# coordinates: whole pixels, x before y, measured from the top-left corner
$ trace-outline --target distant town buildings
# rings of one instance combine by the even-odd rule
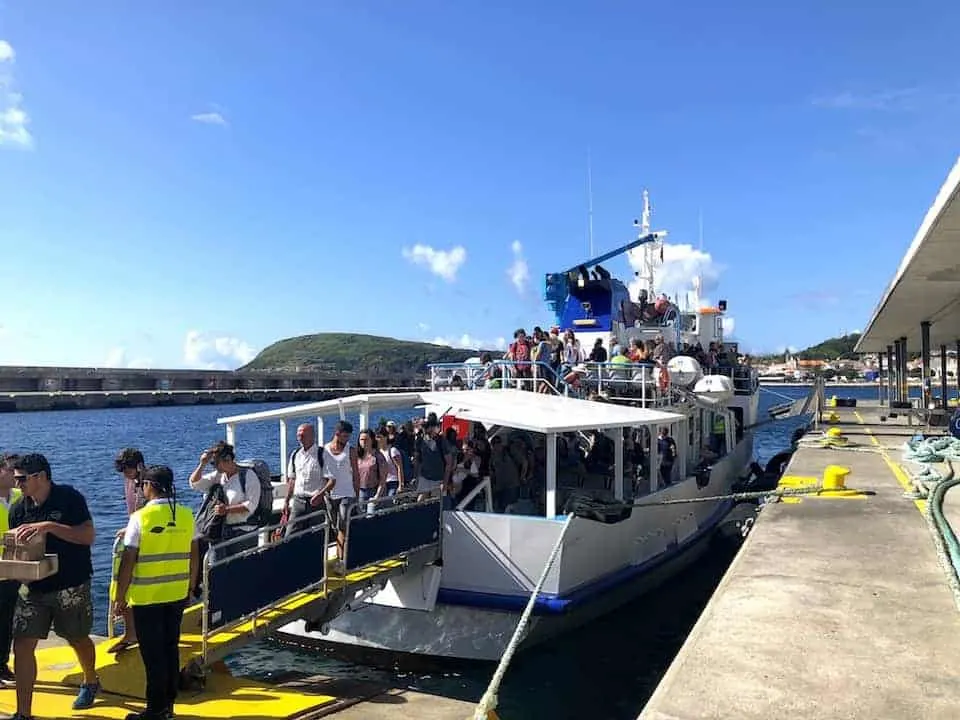
[[[787,354],[782,362],[757,361],[753,362],[762,379],[790,382],[800,382],[812,380],[818,374],[849,381],[871,381],[876,379],[880,365],[877,354],[867,354],[856,360],[848,359],[824,360],[803,359]],[[957,357],[955,350],[947,350],[947,378],[953,380],[958,376]],[[941,369],[940,355],[938,350],[931,353],[931,364],[932,378],[939,380]],[[921,359],[908,360],[908,370],[912,376],[918,377],[922,374]],[[884,368],[886,368],[886,358],[884,358]]]

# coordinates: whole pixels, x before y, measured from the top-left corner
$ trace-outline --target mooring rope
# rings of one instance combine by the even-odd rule
[[[502,657],[486,690],[475,709],[474,720],[488,720],[496,717],[494,713],[497,705],[497,694],[505,673],[510,662],[524,636],[528,624],[537,598],[559,553],[568,529],[572,526],[575,515],[569,514],[547,559],[537,583],[533,589],[512,637],[507,646]]]

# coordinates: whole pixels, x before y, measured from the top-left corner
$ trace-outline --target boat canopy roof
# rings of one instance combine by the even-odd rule
[[[498,425],[540,433],[559,433],[585,429],[596,429],[650,425],[667,425],[684,420],[684,415],[665,411],[557,396],[512,389],[483,389],[478,390],[359,394],[330,400],[217,419],[219,424],[234,424],[305,417],[426,405],[440,407],[459,418],[489,425]]]

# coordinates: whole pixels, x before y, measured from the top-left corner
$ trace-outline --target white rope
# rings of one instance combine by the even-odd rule
[[[497,703],[497,693],[508,666],[516,650],[523,638],[537,598],[559,553],[567,530],[572,526],[574,515],[569,514],[542,571],[541,575],[532,592],[511,639],[484,694],[481,698],[474,712],[473,720],[488,720],[490,713],[496,709]]]

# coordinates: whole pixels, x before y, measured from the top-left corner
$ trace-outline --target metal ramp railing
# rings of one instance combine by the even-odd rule
[[[282,538],[265,542],[280,526],[269,526],[212,546],[202,557],[202,600],[186,609],[183,620],[180,643],[181,667],[201,671],[275,628],[306,617],[319,623],[328,622],[345,610],[376,594],[390,578],[407,571],[412,556],[424,565],[439,558],[442,504],[439,496],[346,518],[344,548],[339,570],[331,569],[332,531],[322,510],[297,519],[316,523]],[[126,652],[116,657],[118,664],[140,663],[139,653]],[[113,611],[108,614],[108,636],[115,636]],[[115,543],[114,552],[122,552],[121,543]],[[233,551],[247,543],[255,546]],[[119,563],[114,562],[114,575]]]

